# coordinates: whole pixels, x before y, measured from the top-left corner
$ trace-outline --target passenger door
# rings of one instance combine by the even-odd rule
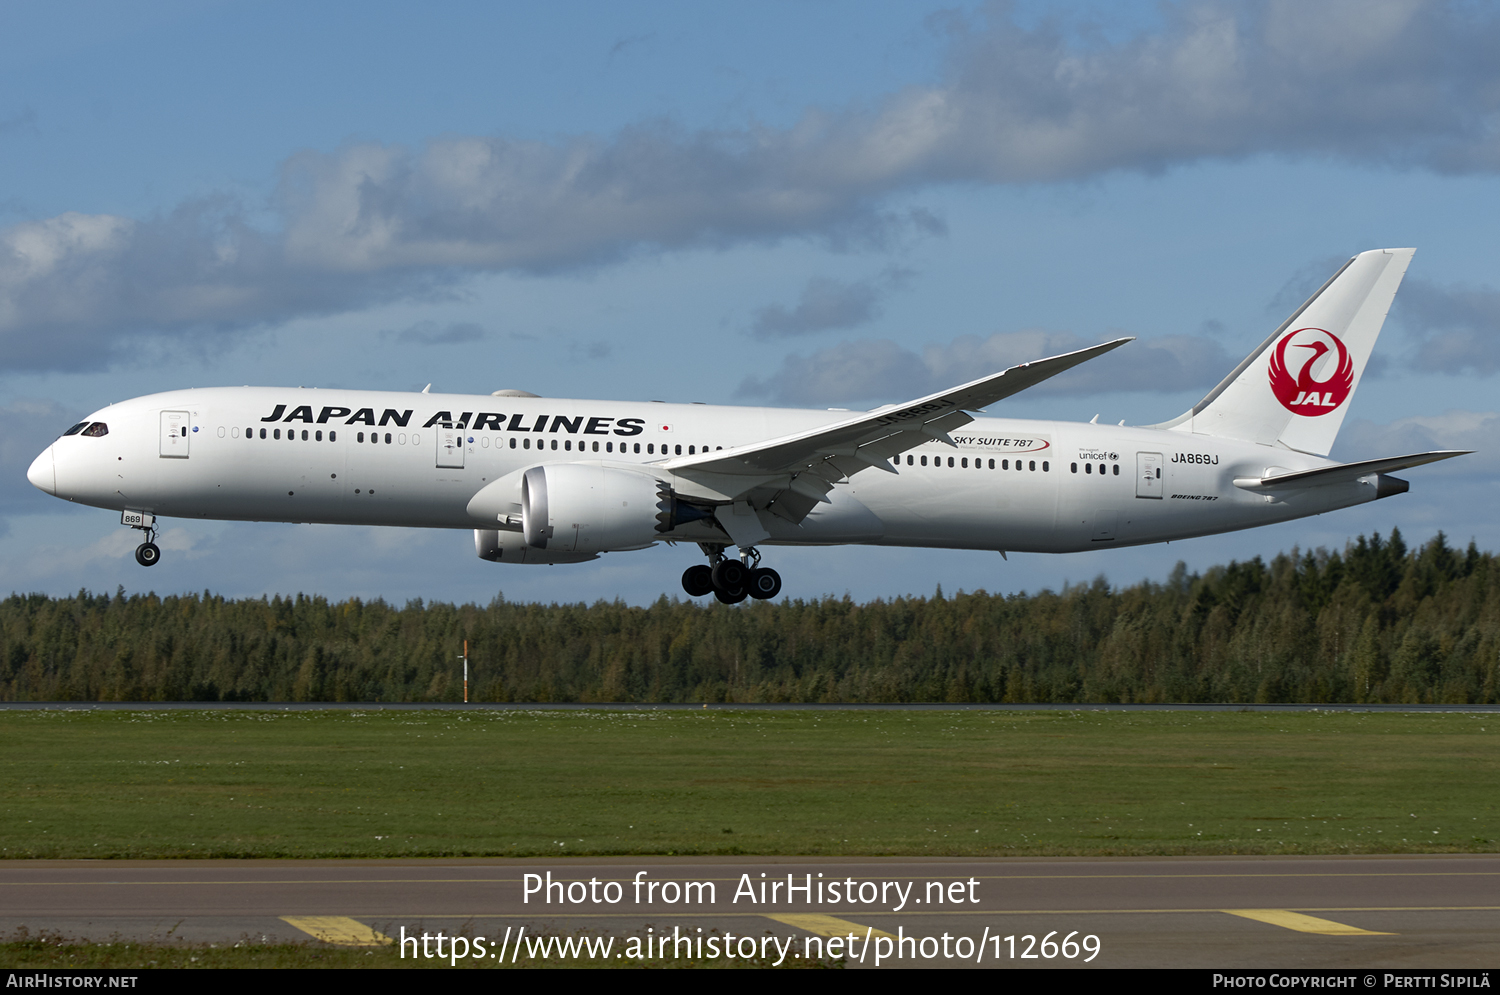
[[[436,431],[436,468],[463,468],[465,456],[464,428],[446,427],[439,425]]]
[[[1164,491],[1164,456],[1160,453],[1137,452],[1137,475],[1136,498],[1162,499]]]
[[[189,457],[191,430],[191,416],[189,411],[164,411],[160,412],[160,457],[185,459]]]

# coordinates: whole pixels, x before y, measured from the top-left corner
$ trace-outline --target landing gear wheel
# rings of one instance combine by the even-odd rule
[[[147,567],[155,565],[160,560],[160,551],[157,545],[151,542],[145,542],[139,546],[135,552],[135,558],[140,565]]]
[[[723,558],[712,569],[712,585],[716,592],[721,590],[725,591],[744,590],[748,579],[748,571],[745,565],[737,559]]]
[[[711,593],[714,588],[712,573],[710,566],[700,564],[689,568],[682,574],[682,587],[687,594],[693,597],[697,597]]]
[[[748,592],[751,597],[758,599],[771,599],[776,597],[780,592],[782,585],[781,579],[776,571],[770,568],[759,568],[750,572],[748,587]]]
[[[744,587],[728,590],[717,588],[713,592],[716,599],[725,604],[736,604],[745,600],[748,595]]]

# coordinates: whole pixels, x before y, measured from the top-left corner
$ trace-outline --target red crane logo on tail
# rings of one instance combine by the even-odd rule
[[[1347,349],[1340,339],[1326,330],[1308,327],[1296,330],[1285,336],[1275,346],[1269,364],[1270,387],[1281,404],[1296,415],[1318,416],[1339,408],[1351,394],[1354,377],[1353,364]],[[1325,380],[1314,380],[1314,373],[1324,355],[1335,351],[1336,356],[1321,364],[1324,372],[1331,371]]]

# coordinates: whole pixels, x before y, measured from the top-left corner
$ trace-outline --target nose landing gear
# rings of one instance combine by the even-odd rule
[[[124,511],[120,522],[145,533],[145,541],[135,550],[135,558],[141,566],[150,567],[159,562],[161,554],[159,547],[154,543],[157,533],[154,515],[149,513]]]
[[[779,574],[773,569],[759,567],[760,553],[753,547],[742,548],[740,560],[724,556],[724,545],[700,544],[710,561],[709,565],[696,565],[687,569],[681,578],[684,591],[694,598],[711,593],[722,603],[731,604],[739,603],[749,597],[760,599],[772,599],[781,591],[782,583]]]

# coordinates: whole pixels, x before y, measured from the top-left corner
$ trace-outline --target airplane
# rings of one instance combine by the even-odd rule
[[[1410,484],[1391,473],[1467,453],[1450,449],[1342,464],[1327,459],[1414,249],[1379,249],[1354,256],[1196,405],[1175,419],[1146,427],[992,418],[985,408],[1132,341],[1127,337],[1015,366],[942,392],[861,412],[543,398],[520,389],[465,395],[247,386],[172,391],[112,404],[75,424],[36,458],[27,475],[32,485],[67,501],[119,511],[122,523],[145,533],[135,557],[143,567],[159,562],[158,517],[472,529],[477,555],[500,564],[570,564],[662,543],[695,543],[708,558],[682,574],[684,591],[730,604],[778,595],[782,578],[762,561],[761,547],[854,544],[1055,553],[1171,541],[1282,522],[1404,493]]]

